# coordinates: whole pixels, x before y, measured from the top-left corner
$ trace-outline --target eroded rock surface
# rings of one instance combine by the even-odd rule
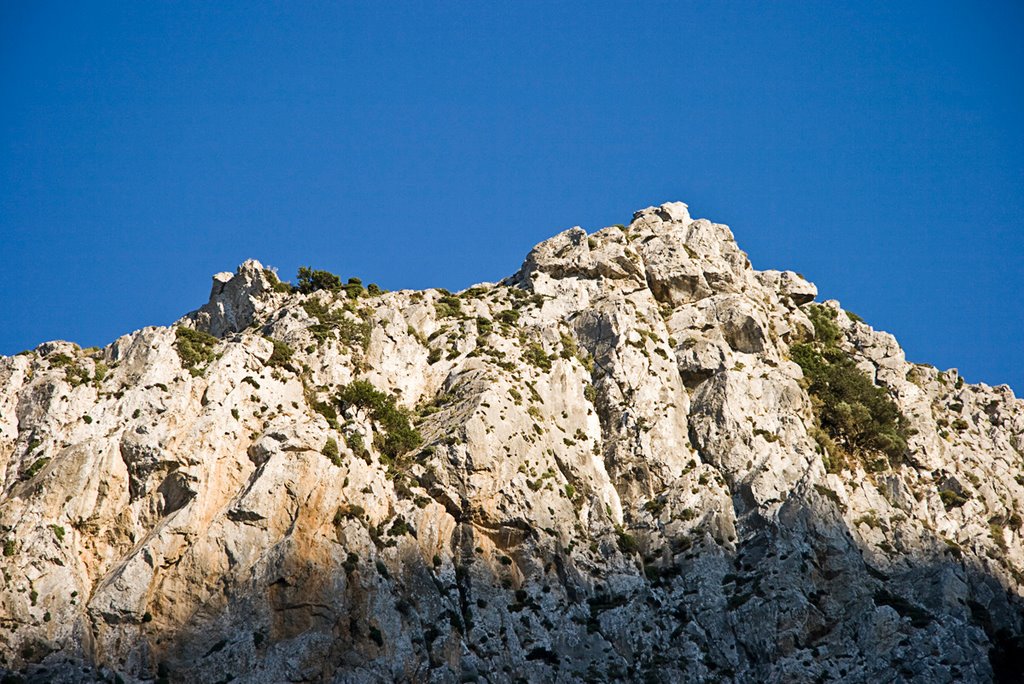
[[[691,217],[685,204],[673,203],[638,211],[631,224],[592,233],[574,227],[535,247],[515,276],[453,295],[439,290],[375,293],[355,288],[290,294],[256,261],[215,277],[210,302],[169,328],[145,328],[91,351],[60,341],[0,361],[0,669],[30,681],[290,682],[637,681],[1009,681],[1021,671],[1024,574],[1024,404],[1006,388],[965,383],[957,374],[907,362],[895,339],[842,312],[838,303],[813,304],[817,288],[793,272],[755,271],[726,226]],[[808,306],[833,309],[842,348],[906,415],[909,439],[904,458],[881,469],[855,460],[827,469],[806,379],[790,350],[815,335]],[[421,439],[414,448],[396,449],[382,409],[336,401],[341,388],[366,380],[409,412]]]

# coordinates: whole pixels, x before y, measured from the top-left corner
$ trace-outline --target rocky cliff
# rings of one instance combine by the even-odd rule
[[[1022,669],[1024,621],[1024,403],[1007,388],[965,383],[956,372],[908,362],[896,341],[830,302],[815,303],[816,288],[795,272],[755,271],[726,226],[691,217],[685,204],[671,203],[637,212],[629,226],[567,230],[535,247],[515,276],[454,294],[441,290],[386,292],[311,272],[293,289],[254,260],[215,278],[209,303],[171,326],[143,328],[97,350],[57,341],[0,361],[0,666],[11,681],[362,682],[1015,681]]]

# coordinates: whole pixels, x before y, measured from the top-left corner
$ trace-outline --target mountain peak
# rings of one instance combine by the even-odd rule
[[[634,221],[644,218],[656,218],[662,221],[689,224],[691,220],[687,204],[679,201],[664,203],[657,207],[650,207],[634,212],[633,217]]]

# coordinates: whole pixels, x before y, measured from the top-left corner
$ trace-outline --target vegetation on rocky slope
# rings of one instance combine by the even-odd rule
[[[840,344],[842,334],[836,322],[836,310],[825,306],[813,304],[806,308],[815,330],[813,341],[795,344],[791,350],[792,358],[801,366],[814,409],[816,426],[815,437],[823,451],[826,468],[832,473],[852,464],[850,458],[857,459],[869,473],[883,470],[902,459],[907,447],[907,421],[885,390],[875,385]]]
[[[362,296],[375,296],[385,292],[373,282],[364,288],[361,278],[351,276],[344,285],[341,278],[336,274],[323,270],[315,270],[308,267],[301,267],[298,271],[295,291],[304,294],[310,294],[314,292],[324,290],[333,292],[344,291],[349,299],[357,299]]]
[[[967,384],[956,371],[908,363],[896,340],[846,314],[836,302],[813,305],[818,290],[795,272],[755,271],[725,226],[691,218],[682,204],[639,211],[628,228],[570,229],[536,247],[518,273],[493,286],[391,293],[310,269],[304,294],[253,260],[215,278],[209,303],[170,328],[146,327],[100,350],[54,341],[21,356],[0,359],[0,672],[38,681],[508,681],[997,681],[1018,675],[1024,622],[1020,596],[1024,585],[1024,404],[1006,388]]]
[[[411,425],[407,411],[398,406],[394,397],[377,389],[367,381],[357,380],[341,388],[337,395],[337,400],[342,410],[349,408],[358,408],[366,410],[372,420],[379,424],[380,430],[374,435],[374,445],[384,456],[393,461],[403,454],[412,450],[422,441],[422,437],[416,429]]]
[[[217,338],[205,332],[182,326],[175,327],[176,338],[175,347],[178,353],[183,368],[188,369],[193,376],[201,375],[206,366],[215,359],[214,349],[218,341]]]

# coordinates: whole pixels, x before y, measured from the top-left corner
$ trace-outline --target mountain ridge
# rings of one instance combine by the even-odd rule
[[[95,351],[56,341],[0,362],[0,531],[4,539],[0,666],[31,681],[596,681],[817,680],[1012,681],[1014,658],[1023,653],[1024,403],[1007,387],[965,383],[958,373],[907,362],[895,338],[856,319],[795,272],[754,270],[727,226],[692,217],[678,201],[638,211],[629,226],[566,230],[535,246],[515,275],[453,294],[443,290],[382,292],[310,270],[291,287],[254,259],[215,277],[209,302],[168,327],[145,327]]]

